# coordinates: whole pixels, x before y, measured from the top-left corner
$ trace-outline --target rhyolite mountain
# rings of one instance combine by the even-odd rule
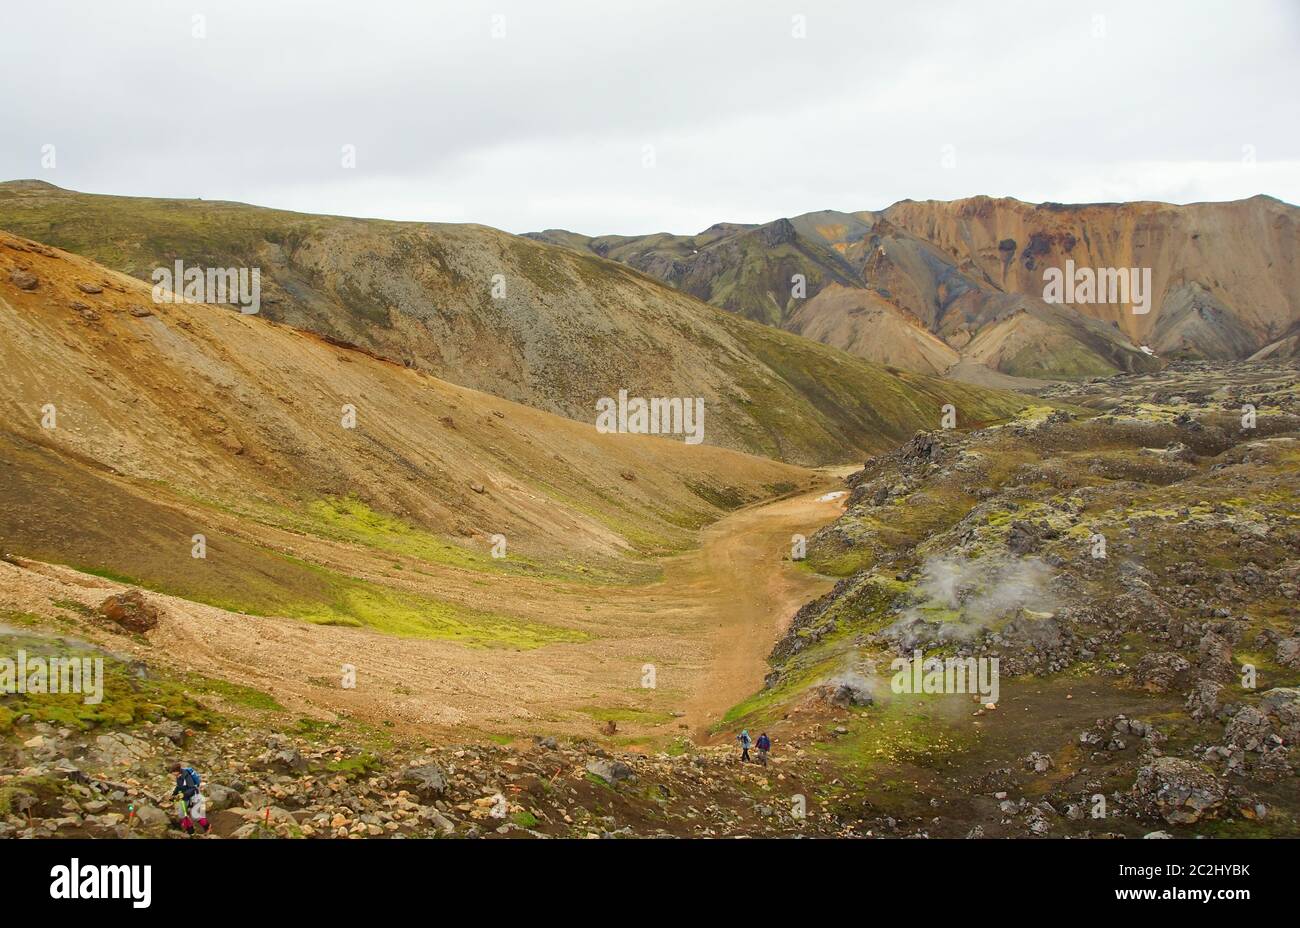
[[[994,372],[1030,378],[1073,378],[1149,369],[1157,363],[1143,347],[1158,356],[1228,360],[1291,350],[1300,310],[1300,209],[1264,195],[1233,202],[1174,205],[1150,202],[1081,205],[1039,204],[982,196],[948,202],[904,200],[880,211],[814,212],[761,225],[718,223],[698,235],[584,236],[552,229],[532,237],[622,261],[708,302],[749,318],[789,329],[871,359],[929,373],[980,365]],[[1151,308],[1143,315],[1116,303],[1047,304],[1043,300],[1045,269],[1064,268],[1068,260],[1082,268],[1152,268]],[[794,294],[791,278],[803,274],[807,293]]]
[[[997,419],[1019,407],[1016,398],[944,380],[894,371],[812,341],[719,310],[616,261],[477,225],[400,222],[311,215],[224,202],[107,196],[68,191],[39,181],[0,183],[0,228],[86,257],[146,282],[159,266],[256,267],[261,269],[261,315],[461,385],[594,425],[597,401],[625,389],[634,397],[703,397],[706,406],[703,442],[802,464],[841,462],[883,449],[938,421],[943,405],[956,405],[963,427]]]

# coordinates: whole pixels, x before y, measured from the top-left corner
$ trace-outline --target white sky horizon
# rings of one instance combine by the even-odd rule
[[[609,235],[642,235],[665,234],[687,236],[700,234],[713,225],[724,224],[761,226],[783,218],[792,219],[805,214],[828,211],[850,214],[866,212],[882,212],[890,206],[909,200],[921,202],[938,199],[910,197],[879,206],[856,209],[843,209],[836,207],[813,208],[771,216],[758,220],[717,219],[698,229],[645,229],[632,233],[611,233],[555,226],[515,230],[496,229],[517,234],[548,232],[570,232],[594,238]],[[214,202],[230,202],[249,206],[301,213],[305,215],[334,216],[341,218],[435,224],[454,224],[491,225],[473,219],[461,220],[407,218],[367,214],[338,213],[322,210],[306,209],[225,197],[159,197],[154,194],[72,188],[62,188],[85,194],[163,199],[198,199]],[[976,194],[947,198],[943,202],[986,196],[992,199],[1016,199],[1031,205],[1091,206],[1148,202],[1176,206],[1240,201],[1257,196],[1273,196],[1262,192],[1248,196],[1211,200],[1191,200],[1180,204],[1166,200],[1098,200],[1065,202],[1057,200],[1032,201],[1006,194]],[[20,181],[43,181],[41,177],[0,178],[0,183]],[[1290,206],[1300,208],[1299,204],[1273,197]]]
[[[659,0],[652,7],[559,0],[540,6],[517,0],[327,2],[227,0],[218,6],[166,0],[52,0],[7,11],[0,60],[10,91],[0,102],[0,179],[34,178],[82,192],[234,201],[311,213],[429,222],[475,222],[517,233],[557,228],[587,234],[697,233],[717,222],[758,223],[820,210],[880,210],[897,201],[1008,196],[1031,203],[1224,201],[1265,195],[1300,204],[1300,5],[1290,0],[1106,3],[1081,11],[1007,0],[990,9],[948,0],[913,5],[762,0]],[[344,167],[345,146],[353,146],[356,166]]]

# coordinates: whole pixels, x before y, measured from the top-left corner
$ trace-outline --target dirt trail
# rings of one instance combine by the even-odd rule
[[[314,715],[338,713],[424,731],[560,732],[595,733],[604,712],[619,712],[621,734],[658,738],[687,728],[698,737],[729,708],[761,686],[769,650],[799,606],[832,585],[789,561],[792,534],[810,535],[837,515],[844,500],[822,498],[841,487],[838,476],[851,468],[826,472],[816,491],[736,511],[705,529],[695,550],[664,562],[663,580],[648,586],[612,586],[535,582],[434,566],[422,581],[426,591],[585,631],[591,639],[528,650],[474,648],[444,640],[397,638],[365,629],[315,625],[289,619],[241,614],[157,593],[148,595],[165,606],[165,617],[146,643],[114,636],[107,642],[114,650],[218,677],[265,690],[291,710]],[[73,600],[92,607],[123,585],[63,567],[28,561],[22,566],[0,562],[0,605],[48,615],[51,602]],[[351,557],[361,571],[367,555],[352,545],[331,554]],[[356,688],[341,688],[341,667],[356,666]],[[656,688],[644,688],[641,681],[646,663],[656,666]],[[110,638],[88,626],[87,638]]]
[[[801,569],[789,560],[793,534],[810,535],[842,511],[844,497],[824,498],[838,489],[840,483],[828,479],[827,485],[816,492],[753,507],[734,514],[705,529],[700,549],[682,560],[683,593],[701,596],[709,602],[710,662],[686,708],[686,721],[698,742],[708,738],[707,728],[720,719],[727,710],[760,688],[767,670],[766,657],[800,606],[827,591],[834,583]]]

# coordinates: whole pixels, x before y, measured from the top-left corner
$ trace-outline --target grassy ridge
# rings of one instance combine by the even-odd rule
[[[6,549],[35,559],[65,564],[95,575],[236,612],[294,617],[315,623],[366,628],[398,636],[447,639],[475,646],[538,647],[551,642],[582,640],[582,633],[394,589],[373,581],[351,577],[240,535],[209,531],[206,558],[192,558],[190,537],[203,521],[167,502],[164,488],[155,488],[148,498],[124,491],[121,487],[42,452],[28,453],[0,443],[9,467],[0,467],[0,489],[7,499]],[[403,533],[399,521],[339,502],[320,501],[317,512],[334,514],[321,520],[339,530],[327,539],[344,534],[382,550],[385,544],[403,548],[403,554],[418,561],[421,553],[428,553],[431,565],[447,562],[439,539],[413,528]],[[478,561],[464,556],[463,565],[473,570]]]

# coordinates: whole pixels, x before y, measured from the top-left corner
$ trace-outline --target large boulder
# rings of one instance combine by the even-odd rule
[[[1193,718],[1198,720],[1212,718],[1218,713],[1220,706],[1219,697],[1224,684],[1208,678],[1197,681],[1189,694],[1186,706]]]
[[[934,433],[919,431],[899,449],[898,455],[904,463],[929,462],[936,459],[941,449]]]
[[[937,643],[942,624],[915,617],[904,616],[885,629],[878,633],[879,639],[893,646],[900,655],[910,655],[913,650],[930,647]]]
[[[155,732],[160,736],[178,747],[183,746],[187,736],[187,732],[183,725],[173,720],[166,719],[155,724]]]
[[[419,809],[418,816],[421,822],[432,826],[444,835],[452,835],[455,830],[455,823],[433,806],[426,806]]]
[[[1191,669],[1191,663],[1175,652],[1155,652],[1144,655],[1139,661],[1133,673],[1134,682],[1147,691],[1160,693],[1167,692],[1180,687],[1183,680]]]
[[[435,763],[409,766],[403,771],[401,783],[411,787],[415,793],[424,798],[429,798],[443,795],[447,791],[448,785],[447,777],[441,767]]]
[[[1280,640],[1277,646],[1277,663],[1292,670],[1300,670],[1300,635]]]
[[[236,790],[220,784],[208,783],[203,786],[203,793],[207,801],[208,811],[214,812],[239,806],[243,801],[241,794]]]
[[[1000,639],[1013,649],[1042,653],[1052,651],[1061,647],[1065,641],[1061,626],[1055,617],[1030,614],[1022,608],[1016,616],[1006,623],[999,632]]]
[[[21,269],[14,269],[10,275],[10,282],[19,289],[27,291],[35,290],[38,286],[39,282],[37,278],[29,272]]]
[[[1146,814],[1160,817],[1170,824],[1192,824],[1202,819],[1216,816],[1224,801],[1224,792],[1214,774],[1204,766],[1177,757],[1161,757],[1140,768],[1130,793],[1139,809]]]
[[[1271,733],[1271,729],[1268,718],[1257,709],[1251,706],[1244,706],[1238,710],[1225,727],[1225,741],[1248,751],[1258,751],[1263,750]]]
[[[1038,527],[1031,523],[1022,521],[1016,521],[1011,524],[1007,540],[1008,550],[1015,554],[1022,555],[1030,554],[1038,551],[1042,543],[1041,535]]]
[[[309,768],[309,762],[298,750],[292,747],[287,747],[274,753],[270,760],[272,766],[289,773],[303,773]]]
[[[1262,694],[1260,701],[1260,708],[1275,726],[1279,735],[1288,746],[1300,745],[1300,687],[1277,687],[1269,690]]]
[[[171,818],[165,811],[150,803],[140,803],[135,806],[134,813],[137,821],[143,829],[153,830],[165,828],[170,824]]]
[[[1198,644],[1199,665],[1203,676],[1226,681],[1235,676],[1232,647],[1227,639],[1212,631],[1206,633],[1200,640]]]
[[[150,746],[144,741],[122,732],[97,736],[89,754],[90,765],[103,769],[110,769],[131,766],[150,760],[152,756]]]
[[[1054,765],[1053,759],[1050,754],[1034,751],[1021,760],[1026,769],[1030,769],[1037,773],[1044,773],[1051,769]]]
[[[136,633],[142,633],[157,627],[161,612],[157,607],[146,600],[141,590],[134,589],[107,597],[98,607],[98,612],[106,618],[127,630]]]
[[[612,785],[633,778],[633,772],[628,765],[620,761],[598,758],[590,761],[586,766],[586,771]]]
[[[814,693],[816,698],[830,705],[841,708],[868,706],[874,702],[873,690],[870,681],[860,673],[850,672],[840,674],[815,688]]]

